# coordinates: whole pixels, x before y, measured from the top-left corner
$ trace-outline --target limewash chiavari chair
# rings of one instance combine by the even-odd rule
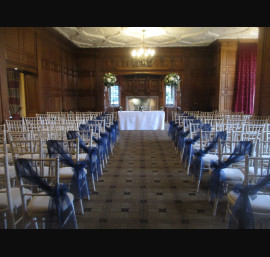
[[[59,182],[59,157],[42,159],[25,159],[16,157],[15,161],[15,165],[20,187],[22,203],[23,203],[23,226],[26,230],[33,222],[36,229],[40,228],[38,223],[42,223],[42,229],[53,228],[60,229],[58,228],[77,229],[77,221],[73,203],[74,199],[74,195],[68,191],[67,185]],[[30,200],[26,199],[30,197]]]
[[[227,138],[227,132],[225,131],[202,131],[201,129],[200,144],[200,148],[194,154],[191,161],[191,173],[193,181],[195,181],[196,185],[196,190],[198,193],[200,185],[200,184],[202,177],[202,176],[205,171],[209,171],[210,166],[212,162],[213,161],[217,162],[219,158],[218,151],[219,140],[226,140]],[[221,148],[224,145],[220,145]]]
[[[76,139],[56,140],[48,140],[47,143],[49,158],[54,158],[58,155],[60,159],[59,168],[59,180],[64,183],[68,184],[71,191],[75,197],[75,201],[79,203],[79,213],[84,214],[83,198],[90,200],[90,193],[87,178],[87,172],[86,165],[87,167],[86,161],[79,161],[79,138]]]
[[[245,167],[244,178],[243,182],[236,185],[227,195],[228,202],[226,212],[225,223],[227,228],[251,229],[258,228],[263,228],[263,225],[269,224],[270,220],[270,158],[254,157],[249,157],[247,154],[245,157]],[[250,170],[252,167],[254,171],[251,175]]]
[[[1,170],[0,175],[0,214],[2,215],[3,221],[4,229],[16,229],[18,224],[22,221],[23,217],[20,211],[22,207],[22,201],[20,189],[19,187],[12,186],[11,180],[14,175],[16,178],[15,167],[12,173],[15,173],[15,174],[11,175],[10,171],[10,167],[8,164],[8,160],[6,154],[2,155],[0,158],[0,166]],[[26,196],[26,201],[30,200],[30,196]],[[25,192],[30,194],[30,190],[27,189]]]
[[[239,162],[243,162],[247,153],[250,156],[252,156],[254,146],[252,141],[237,141],[219,140],[218,149],[218,154],[219,158],[218,162],[213,162],[210,166],[209,172],[210,176],[208,184],[209,201],[214,200],[213,215],[216,215],[219,199],[226,195],[229,189],[234,186],[238,183],[242,183],[244,179],[244,175],[242,171],[238,166]]]
[[[11,131],[26,131],[26,129],[25,124],[23,120],[6,120],[6,129],[8,132]]]

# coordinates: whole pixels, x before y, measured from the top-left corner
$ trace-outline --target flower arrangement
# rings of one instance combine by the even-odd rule
[[[143,108],[145,107],[141,106],[139,107],[140,111],[143,111],[145,109]]]
[[[104,85],[108,87],[114,86],[116,82],[116,76],[113,74],[109,72],[110,73],[105,73],[103,79]]]
[[[122,111],[123,109],[122,105],[121,107],[120,105],[119,110]]]
[[[162,106],[161,105],[160,110],[164,110],[164,107]]]
[[[177,87],[179,84],[181,80],[180,81],[180,76],[176,73],[172,73],[168,74],[165,78],[164,81],[166,85],[169,85]]]

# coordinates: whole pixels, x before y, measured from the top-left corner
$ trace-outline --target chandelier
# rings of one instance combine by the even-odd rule
[[[145,30],[142,30],[143,34],[143,44],[142,48],[136,50],[136,49],[133,50],[131,54],[134,59],[137,66],[147,67],[151,66],[152,62],[152,57],[154,56],[155,52],[155,50],[149,48],[145,48],[144,45],[144,34]]]

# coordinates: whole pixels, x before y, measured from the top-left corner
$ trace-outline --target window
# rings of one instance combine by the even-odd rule
[[[117,84],[116,86],[114,86],[110,87],[109,93],[110,95],[110,106],[113,107],[119,107],[120,105],[119,87]]]
[[[168,106],[175,106],[175,87],[166,85],[165,88],[165,105]]]

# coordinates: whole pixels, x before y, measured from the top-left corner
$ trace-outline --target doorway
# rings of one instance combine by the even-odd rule
[[[19,120],[25,117],[29,117],[34,116],[38,111],[37,105],[38,103],[38,99],[36,83],[36,77],[31,74],[21,71],[15,68],[8,68],[7,71],[8,93],[9,99],[9,119]]]

